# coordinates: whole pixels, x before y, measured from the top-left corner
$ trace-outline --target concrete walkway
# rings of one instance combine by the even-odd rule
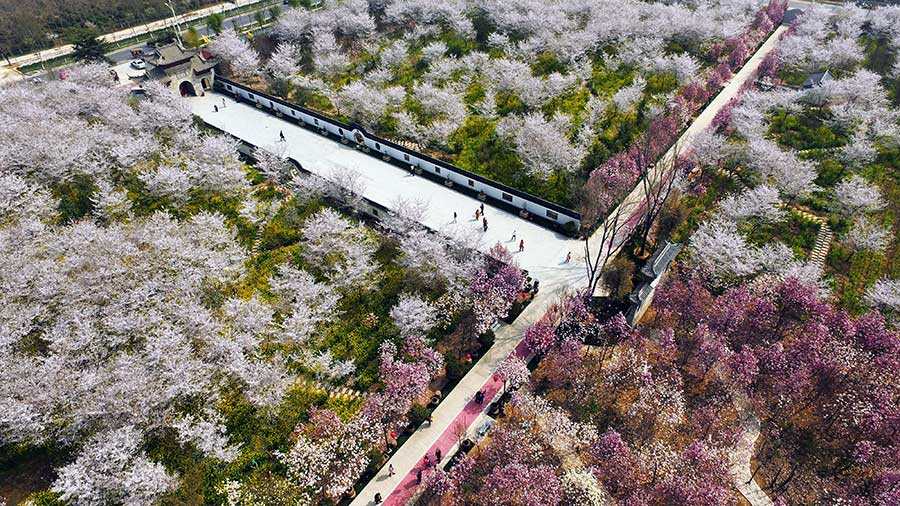
[[[755,445],[760,435],[760,421],[750,407],[750,403],[743,394],[732,392],[732,400],[741,421],[741,436],[731,454],[730,470],[735,486],[744,498],[753,506],[774,506],[773,502],[753,478],[751,467],[751,460],[755,452]]]
[[[392,164],[321,135],[222,94],[208,93],[202,97],[190,97],[193,113],[211,125],[261,148],[272,147],[279,143],[279,133],[284,133],[286,154],[299,162],[305,170],[327,178],[336,171],[349,170],[358,173],[364,187],[361,192],[364,197],[392,209],[396,208],[399,198],[421,201],[428,206],[417,221],[450,237],[464,237],[476,240],[478,249],[485,252],[499,242],[512,251],[519,265],[540,281],[541,290],[552,291],[559,287],[583,286],[585,276],[582,258],[583,243],[523,219],[516,214],[485,204],[485,215],[490,225],[485,233],[473,214],[483,202],[425,178],[416,176]],[[566,254],[571,251],[573,256],[569,264],[565,263]],[[524,251],[518,252],[519,241],[524,241]],[[459,216],[453,223],[453,212]],[[516,235],[515,241],[511,240],[514,231]]]
[[[512,230],[517,230],[517,238],[525,238],[526,250],[516,255],[519,263],[541,282],[541,292],[512,325],[503,325],[497,330],[495,343],[434,411],[432,423],[423,425],[406,441],[352,502],[351,506],[374,505],[374,495],[379,492],[388,506],[402,506],[415,490],[415,475],[426,453],[433,457],[436,447],[449,456],[457,438],[458,427],[465,426],[470,432],[501,386],[491,379],[495,367],[514,351],[522,355],[521,341],[528,326],[537,321],[557,298],[566,291],[584,287],[587,279],[583,263],[583,243],[552,232],[499,209],[486,206],[490,227],[483,237],[482,248],[487,249],[497,241],[512,246],[509,240]],[[277,142],[280,130],[285,134],[289,154],[306,169],[327,177],[335,168],[351,168],[359,171],[366,183],[364,196],[389,207],[402,195],[419,197],[429,202],[429,210],[418,219],[424,224],[449,234],[456,232],[469,233],[480,230],[474,219],[474,212],[480,202],[430,181],[410,175],[401,169],[244,104],[239,104],[225,98],[227,106],[221,109],[223,95],[209,94],[191,99],[194,113],[212,125],[258,146],[267,146]],[[663,157],[650,176],[655,181],[673,158],[687,149],[696,135],[710,127],[715,116],[755,77],[758,66],[774,48],[786,28],[780,25],[760,48],[684,132],[678,142]],[[619,204],[620,215],[633,226],[640,217],[643,205],[643,190],[638,186]],[[589,240],[593,252],[603,254],[602,225]],[[479,389],[487,392],[484,405],[476,405],[472,399]],[[571,264],[562,263],[568,250],[574,254]],[[459,221],[451,224],[453,211],[459,212]],[[396,474],[388,476],[388,464],[392,465]],[[212,111],[214,103],[220,106],[219,112]]]

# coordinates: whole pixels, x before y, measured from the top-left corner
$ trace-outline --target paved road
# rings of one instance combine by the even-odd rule
[[[145,43],[141,43],[118,49],[111,52],[107,53],[107,57],[115,63],[119,63],[132,59],[131,52],[132,49],[141,49],[147,52],[152,51],[152,48]],[[256,23],[254,11],[230,17],[225,19],[223,23],[223,30],[232,30],[236,27],[242,27]],[[198,34],[211,38],[216,34],[204,24],[197,27]],[[267,21],[270,17],[268,11],[265,7],[264,19]],[[291,8],[285,5],[284,8]],[[186,29],[187,25],[182,27]]]
[[[267,9],[271,4],[264,0],[235,0],[235,3],[219,4],[214,11],[207,11],[213,7],[204,10],[204,15],[196,17],[191,23],[182,23],[182,29],[185,29],[213,12],[222,12],[223,8],[227,10],[233,9],[237,6],[242,6],[254,3],[264,3],[259,9],[226,18],[223,22],[223,30],[234,29],[238,27],[243,27],[256,23],[254,13],[261,9],[266,9],[264,13],[264,19],[269,21],[270,17]],[[72,65],[66,64],[39,72],[23,75],[13,68],[8,66],[0,67],[0,84],[16,81],[27,77],[31,78],[52,79],[54,72]],[[132,49],[140,49],[146,52],[152,51],[152,48],[145,43],[139,43],[111,50],[106,56],[116,65],[133,59],[131,53]],[[197,32],[208,37],[214,37],[215,33],[203,24],[197,27]],[[49,50],[43,52],[45,60],[59,55],[49,55]],[[145,33],[136,26],[135,35]],[[291,7],[279,5],[285,10]],[[164,24],[154,30],[164,27]],[[134,35],[130,35],[123,38],[129,38]]]
[[[7,65],[19,67],[70,54],[74,49],[72,43],[52,48],[10,58]],[[183,25],[204,18],[213,13],[219,13],[239,7],[259,2],[263,0],[233,0],[233,1],[214,5],[201,9],[178,15],[178,21]],[[171,18],[156,21],[106,34],[101,37],[108,44],[165,28],[171,26]]]

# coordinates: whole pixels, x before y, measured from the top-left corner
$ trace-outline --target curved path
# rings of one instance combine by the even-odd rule
[[[211,125],[258,146],[274,145],[283,130],[289,155],[299,161],[305,169],[327,176],[340,167],[358,171],[365,182],[364,196],[390,208],[399,197],[420,199],[429,203],[428,209],[418,220],[424,224],[449,234],[481,235],[481,249],[486,250],[498,241],[515,251],[518,239],[525,239],[525,251],[515,253],[520,265],[541,281],[541,292],[512,325],[501,325],[496,331],[496,343],[475,365],[434,411],[432,423],[423,425],[404,443],[350,505],[355,506],[373,506],[375,493],[381,494],[387,506],[402,506],[415,492],[416,475],[424,456],[440,447],[444,455],[451,455],[462,427],[471,432],[484,421],[483,411],[501,386],[492,379],[493,369],[511,353],[525,354],[520,343],[528,326],[539,319],[550,305],[566,291],[585,287],[587,278],[583,265],[583,244],[523,220],[516,215],[485,205],[490,230],[483,233],[474,218],[474,212],[481,202],[422,178],[416,177],[392,165],[320,136],[299,126],[218,94],[210,93],[205,96],[191,99],[193,112]],[[787,27],[779,26],[684,132],[676,145],[667,152],[650,177],[655,181],[671,159],[689,147],[695,135],[709,128],[717,113],[754,79],[760,63],[775,47]],[[643,203],[643,194],[639,186],[620,203],[621,216],[633,223],[639,218]],[[600,230],[589,239],[592,251],[601,251],[602,235]],[[476,405],[472,399],[479,389],[488,392],[483,405]],[[563,261],[570,250],[574,256],[568,265]],[[388,463],[393,466],[396,474],[388,476]],[[514,229],[517,234],[516,244],[509,240]],[[458,222],[451,221],[454,210],[459,214]],[[214,113],[213,104],[221,107]],[[750,501],[755,505],[764,501]]]

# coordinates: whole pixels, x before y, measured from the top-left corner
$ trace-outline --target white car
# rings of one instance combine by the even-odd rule
[[[141,70],[145,69],[146,65],[144,61],[139,59],[138,59],[130,61],[130,66],[136,69]]]

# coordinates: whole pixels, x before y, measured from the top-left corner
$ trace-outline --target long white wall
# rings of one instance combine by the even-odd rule
[[[489,197],[505,203],[562,226],[571,222],[577,231],[580,226],[580,220],[574,212],[567,213],[558,207],[554,209],[536,200],[526,198],[467,175],[419,156],[412,152],[394,147],[379,139],[374,139],[364,133],[349,126],[324,117],[320,118],[284,104],[256,92],[230,84],[226,80],[221,80],[222,90],[244,100],[302,122],[321,131],[329,133],[354,144],[359,144],[410,167],[434,174],[438,177],[474,191],[483,193]]]

